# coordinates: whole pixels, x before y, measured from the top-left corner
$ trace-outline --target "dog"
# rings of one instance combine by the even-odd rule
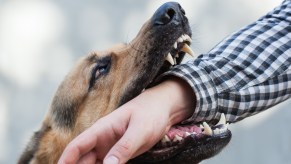
[[[147,22],[142,27],[138,34],[130,43],[117,45],[105,51],[94,52],[80,59],[74,67],[65,78],[58,88],[52,101],[51,106],[39,130],[35,132],[19,160],[18,164],[28,164],[26,163],[39,164],[49,163],[56,164],[67,144],[71,141],[79,134],[89,127],[99,119],[113,111],[139,94],[145,89],[153,85],[156,78],[164,72],[168,70],[174,65],[180,64],[185,54],[194,54],[189,46],[191,42],[191,30],[183,9],[177,2],[168,2],[161,6]],[[179,127],[188,127],[185,129],[190,129],[194,127],[195,131],[187,130],[183,136],[174,135],[172,138],[167,135],[151,149],[145,153],[129,161],[129,163],[197,163],[205,159],[213,156],[222,150],[230,140],[231,134],[225,123],[225,117],[222,115],[218,124],[211,127],[205,122],[201,127],[195,124],[185,125],[176,125],[171,129],[174,131]]]

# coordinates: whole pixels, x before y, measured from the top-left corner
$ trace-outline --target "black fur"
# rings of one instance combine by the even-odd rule
[[[40,140],[46,132],[50,130],[50,127],[44,126],[39,130],[40,131],[35,132],[26,148],[24,152],[21,156],[18,162],[18,164],[27,164],[31,161],[39,146]]]
[[[70,99],[70,97],[60,94],[56,94],[56,95],[53,100],[52,111],[52,115],[57,127],[64,128],[72,129],[74,127],[76,119],[77,114],[78,114],[77,110],[79,105],[80,100],[76,99]]]

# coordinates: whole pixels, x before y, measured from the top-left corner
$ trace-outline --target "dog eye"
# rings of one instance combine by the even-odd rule
[[[111,63],[111,57],[107,56],[109,57],[100,58],[102,59],[97,60],[95,65],[92,70],[91,75],[91,76],[89,84],[89,90],[93,87],[95,83],[100,77],[105,75],[110,71]]]
[[[98,77],[106,73],[107,73],[108,69],[109,69],[108,66],[109,65],[105,65],[101,66],[97,66],[96,70],[95,68],[95,74],[94,72],[95,78],[95,80],[99,78]]]

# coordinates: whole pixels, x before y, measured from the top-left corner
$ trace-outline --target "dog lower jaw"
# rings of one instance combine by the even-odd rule
[[[196,135],[192,134],[188,136],[168,147],[158,148],[153,147],[153,148],[141,155],[129,161],[129,164],[154,163],[164,164],[179,163],[198,163],[203,160],[211,157],[219,153],[222,149],[224,147],[228,144],[231,138],[231,133],[228,129],[223,133],[211,136],[203,135],[204,134]]]
[[[211,127],[205,122],[199,126],[194,124],[186,125],[177,125],[173,126],[161,140],[152,148],[148,151],[132,160],[128,163],[163,163],[168,164],[173,163],[174,160],[177,163],[197,163],[202,160],[210,157],[220,152],[223,147],[227,145],[231,138],[231,133],[228,129],[228,124],[226,124],[225,118],[224,114],[222,114],[219,122],[215,125]],[[189,156],[184,156],[185,154],[189,154]],[[181,158],[183,156],[186,157]]]

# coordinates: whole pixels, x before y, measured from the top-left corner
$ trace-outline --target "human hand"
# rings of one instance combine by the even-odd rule
[[[148,150],[162,138],[172,125],[181,121],[188,117],[192,112],[191,110],[194,105],[194,94],[186,82],[178,79],[169,79],[159,85],[145,91],[141,94],[108,115],[100,119],[88,129],[73,140],[67,147],[63,153],[58,163],[60,164],[83,163],[94,163],[104,161],[105,164],[122,163],[126,163],[128,160],[137,156]]]

